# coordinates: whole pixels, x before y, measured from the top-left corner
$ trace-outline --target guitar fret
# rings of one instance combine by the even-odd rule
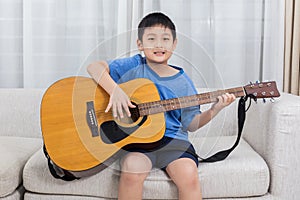
[[[194,106],[204,104],[215,102],[217,101],[217,97],[221,95],[226,93],[230,93],[235,94],[236,97],[240,97],[245,95],[244,89],[241,87],[237,88],[234,88],[226,90],[219,90],[212,92],[210,92],[199,94],[183,97],[164,100],[157,101],[153,102],[148,102],[140,104],[139,105],[139,111],[141,116],[147,115],[154,114],[167,111],[179,109]]]
[[[184,105],[188,104],[190,102],[189,97],[183,97],[179,99],[179,104]]]

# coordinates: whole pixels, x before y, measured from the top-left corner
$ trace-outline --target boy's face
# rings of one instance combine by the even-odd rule
[[[140,51],[144,51],[144,53],[148,62],[156,63],[161,64],[167,64],[168,60],[171,56],[174,49],[176,48],[177,40],[174,41],[171,30],[170,29],[158,24],[154,26],[145,28],[144,33],[142,39],[142,41],[138,40],[137,43],[138,47]]]

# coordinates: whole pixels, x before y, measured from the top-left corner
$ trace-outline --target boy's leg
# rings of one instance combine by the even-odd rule
[[[200,185],[198,174],[198,169],[196,164],[195,161],[189,158],[179,158],[168,165],[166,169],[167,172],[170,177],[176,185],[178,189],[179,193],[179,199],[182,200],[201,200],[202,198],[201,190]]]
[[[131,152],[124,156],[124,157],[121,161],[121,173],[119,185],[118,199],[121,200],[140,200],[142,199],[143,189],[143,185],[144,181],[152,168],[152,163],[150,159],[145,155],[143,153],[135,152]]]

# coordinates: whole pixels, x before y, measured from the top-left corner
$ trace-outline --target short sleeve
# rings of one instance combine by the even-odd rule
[[[142,61],[142,56],[139,54],[136,55],[132,57],[124,58],[108,61],[109,68],[110,72],[110,75],[115,82],[118,82],[121,77],[127,72],[132,69],[141,65]]]

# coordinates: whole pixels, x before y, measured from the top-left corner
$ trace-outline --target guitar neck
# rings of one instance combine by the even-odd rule
[[[228,93],[234,94],[236,97],[240,97],[245,96],[245,92],[243,87],[238,87],[234,88],[204,93],[188,96],[157,101],[149,102],[138,104],[138,107],[140,116],[142,116],[159,113],[178,109],[195,106],[209,103],[216,102],[217,101],[217,97],[223,94]]]

